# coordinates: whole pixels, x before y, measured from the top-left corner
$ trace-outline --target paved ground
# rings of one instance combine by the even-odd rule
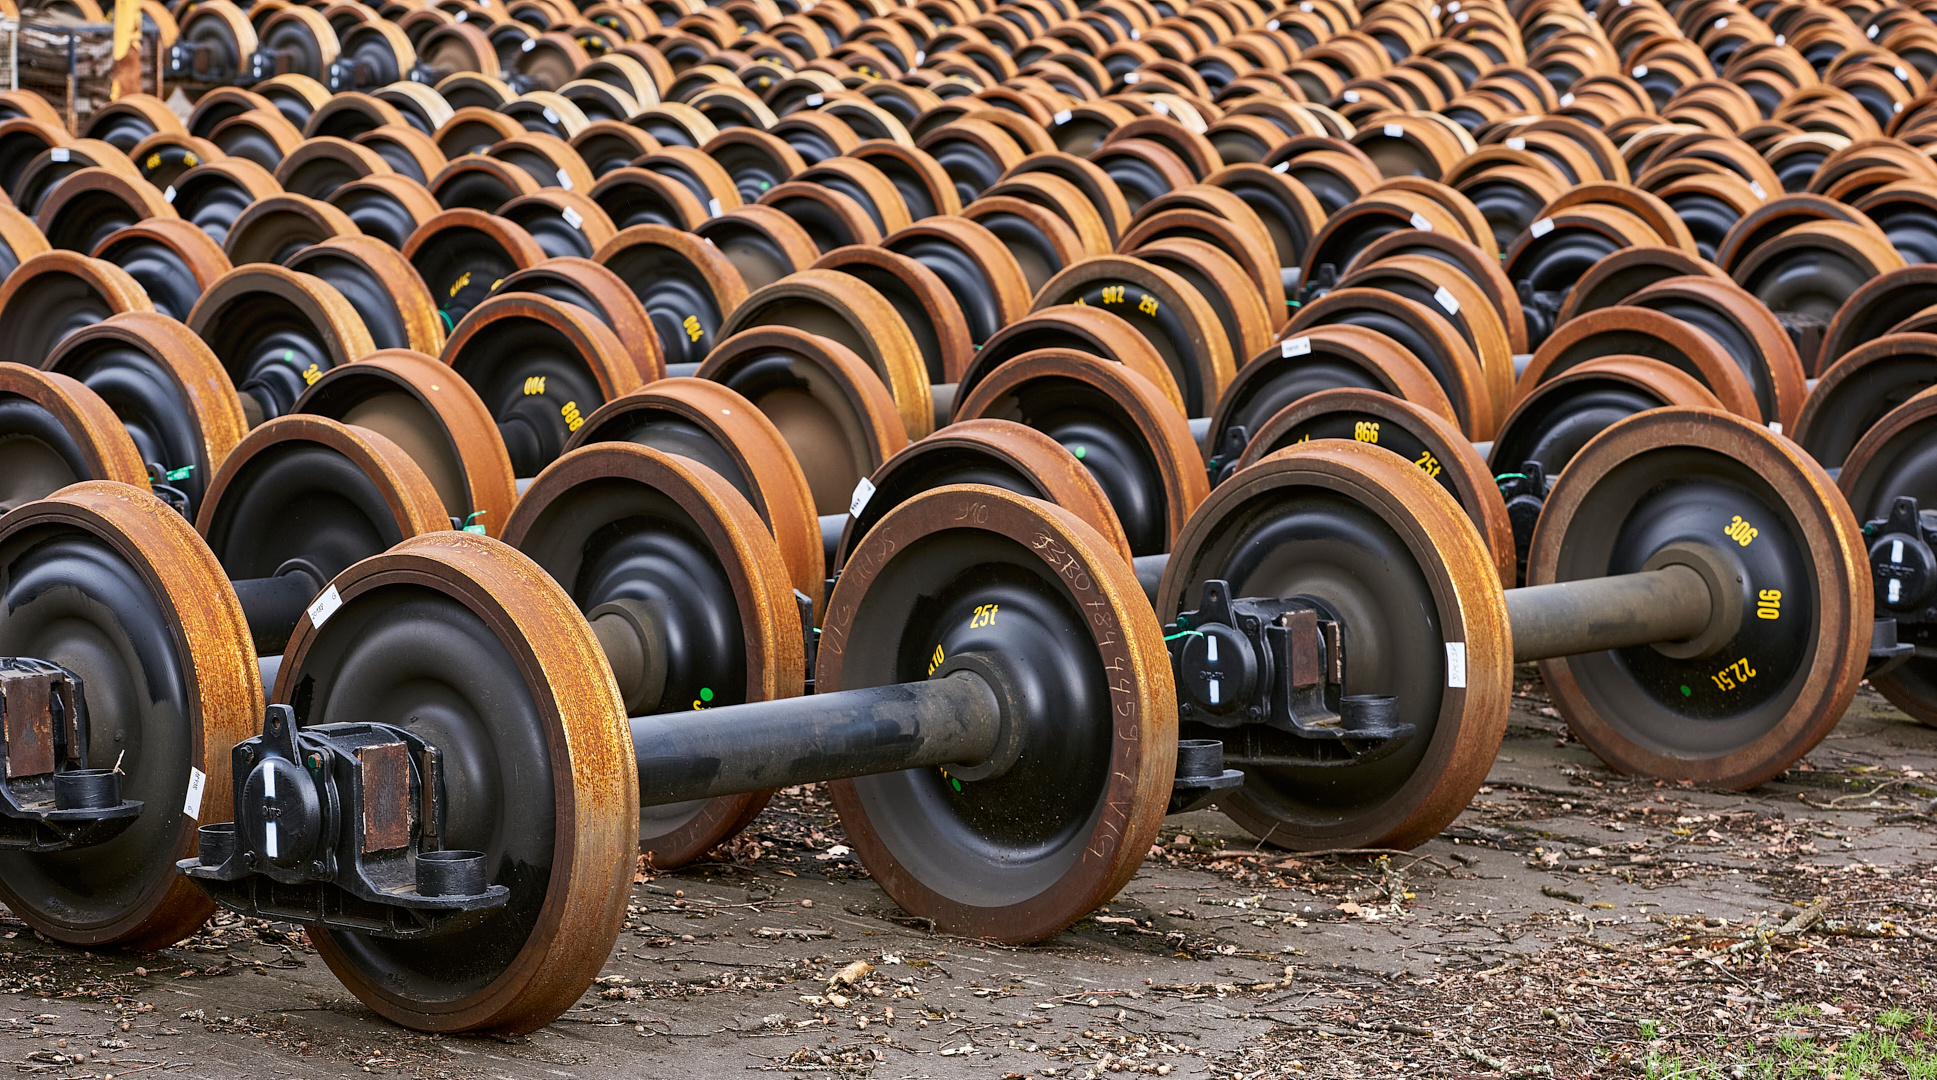
[[[293,927],[223,919],[183,947],[145,956],[93,956],[53,946],[0,917],[0,1062],[49,1077],[166,1076],[281,1078],[369,1075],[526,1078],[861,1074],[881,1078],[1437,1076],[1937,1076],[1937,738],[1867,692],[1806,764],[1750,794],[1717,793],[1619,778],[1570,741],[1533,685],[1525,687],[1489,786],[1448,833],[1410,854],[1292,858],[1263,850],[1215,811],[1171,820],[1160,852],[1109,908],[1040,947],[1008,950],[912,928],[846,855],[830,807],[810,790],[779,799],[727,860],[640,882],[631,922],[601,981],[567,1017],[526,1039],[436,1038],[404,1032],[377,1019],[340,988]]]

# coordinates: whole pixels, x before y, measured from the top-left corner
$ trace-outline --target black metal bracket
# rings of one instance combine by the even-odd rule
[[[1937,542],[1937,512],[1920,509],[1917,499],[1903,495],[1894,500],[1889,515],[1864,524],[1874,588],[1876,618],[1865,678],[1885,673],[1915,656],[1915,640],[1929,640],[1930,631],[1937,626]],[[1900,630],[1913,641],[1899,642]]]
[[[1212,804],[1221,794],[1241,788],[1244,778],[1242,771],[1224,768],[1222,741],[1209,739],[1179,739],[1176,772],[1166,814],[1177,814],[1199,809]]]
[[[1199,609],[1182,613],[1165,631],[1178,684],[1180,720],[1226,729],[1256,724],[1307,740],[1378,743],[1412,736],[1413,726],[1395,722],[1394,699],[1381,695],[1346,695],[1346,633],[1339,619],[1320,602],[1309,597],[1232,599],[1229,583],[1214,578],[1204,583]]]
[[[0,818],[0,849],[45,853],[99,844],[120,834],[140,815],[144,803],[121,798],[118,771],[87,768],[87,716],[83,684],[78,674],[56,664],[31,657],[0,658]]]
[[[177,867],[225,907],[250,915],[316,924],[389,938],[420,938],[473,924],[508,900],[506,886],[485,884],[483,853],[439,850],[445,812],[440,756],[436,747],[405,729],[383,724],[337,724],[298,729],[289,706],[270,705],[263,735],[239,743],[233,751],[235,821],[201,826],[199,857],[179,862]]]

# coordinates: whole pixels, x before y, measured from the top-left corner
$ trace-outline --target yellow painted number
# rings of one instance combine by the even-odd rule
[[[1111,285],[1102,287],[1101,293],[1103,304],[1116,304],[1123,303],[1125,299],[1125,285]]]
[[[161,161],[161,156],[158,152],[154,152],[145,160],[145,168],[152,170],[159,168]]]
[[[569,430],[575,432],[582,424],[584,419],[575,401],[566,403],[561,409],[561,414]]]
[[[1436,478],[1441,474],[1442,466],[1430,451],[1422,451],[1422,453],[1413,463],[1419,468],[1430,476]]]
[[[698,342],[703,334],[703,329],[696,316],[688,315],[682,325],[691,342]]]
[[[999,607],[996,603],[977,606],[968,625],[970,629],[984,626],[989,626],[993,624]]]
[[[449,289],[448,296],[454,298],[456,294],[470,283],[471,277],[471,273],[467,271],[458,278]]]
[[[301,373],[306,385],[311,385],[321,377],[321,372],[318,364],[312,363]]]
[[[1757,671],[1751,667],[1747,658],[1741,658],[1710,677],[1721,690],[1733,690],[1757,675]]]
[[[945,659],[942,647],[938,645],[934,650],[928,670],[928,675],[932,676],[937,669],[941,666]]]
[[[1780,618],[1780,606],[1782,594],[1780,590],[1768,589],[1759,590],[1757,605],[1757,616],[1762,619],[1775,620]]]
[[[1357,421],[1354,428],[1354,439],[1357,441],[1376,444],[1379,442],[1379,421]]]
[[[525,396],[542,396],[546,390],[546,376],[530,376],[525,379],[523,392]]]
[[[1139,310],[1144,314],[1148,316],[1154,316],[1159,310],[1159,302],[1154,298],[1146,294],[1142,296],[1138,306]]]
[[[1733,517],[1730,523],[1724,530],[1724,534],[1731,539],[1735,540],[1740,546],[1746,547],[1758,536],[1758,530],[1749,524],[1738,515]]]

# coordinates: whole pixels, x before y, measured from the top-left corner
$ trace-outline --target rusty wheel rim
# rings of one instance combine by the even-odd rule
[[[904,663],[891,643],[903,639],[913,615],[908,606],[925,582],[967,602],[977,587],[972,567],[998,564],[1014,577],[1009,591],[1069,628],[1068,647],[1084,673],[1098,673],[1084,701],[1100,708],[1069,716],[1070,752],[1045,755],[1066,766],[1063,806],[1013,815],[1009,829],[1020,830],[1044,813],[1052,824],[1082,822],[1030,845],[1030,856],[995,861],[973,855],[943,838],[960,836],[950,826],[991,799],[1010,813],[1022,806],[998,778],[941,795],[948,782],[934,769],[834,782],[828,788],[859,859],[894,902],[946,932],[1013,942],[1040,941],[1089,912],[1127,883],[1156,835],[1175,765],[1175,693],[1160,631],[1132,572],[1103,537],[1061,508],[990,488],[967,485],[938,489],[900,506],[875,527],[850,559],[832,597],[816,675],[817,688],[842,689],[920,677],[922,667]],[[951,801],[953,811],[895,812],[894,806],[928,791]],[[1106,688],[1100,676],[1104,671],[1120,673]]]
[[[1247,363],[1219,403],[1202,448],[1212,476],[1220,480],[1230,475],[1252,433],[1261,430],[1273,415],[1307,395],[1336,388],[1363,388],[1385,393],[1416,404],[1456,425],[1460,422],[1449,397],[1429,369],[1394,340],[1377,331],[1347,324],[1314,327],[1290,336]]]
[[[498,282],[515,272],[542,263],[547,257],[536,241],[518,225],[492,215],[466,208],[441,212],[411,233],[402,250],[429,289],[447,333],[491,292]]]
[[[5,466],[0,473],[0,509],[10,510],[34,500],[46,498],[70,484],[88,480],[109,480],[144,488],[148,474],[136,446],[111,409],[98,395],[74,378],[13,363],[0,363],[0,393],[16,400],[0,454]]]
[[[121,687],[128,702],[150,702],[159,678],[179,688],[178,713],[164,719],[146,707],[130,718],[149,732],[135,747],[175,749],[136,758],[126,782],[129,796],[160,807],[181,804],[189,789],[192,769],[207,777],[199,815],[150,814],[103,847],[91,848],[93,864],[114,874],[111,882],[80,882],[66,860],[10,853],[0,863],[0,896],[31,926],[55,940],[86,947],[164,948],[195,932],[214,909],[210,900],[174,870],[173,862],[194,855],[199,821],[230,817],[230,747],[260,730],[263,715],[261,682],[241,609],[215,560],[181,516],[144,492],[114,482],[80,484],[8,517],[0,533],[0,555],[11,581],[33,581],[30,564],[64,548],[95,550],[91,571],[68,586],[95,600],[93,607],[57,613],[63,623],[109,624],[97,628],[109,640],[124,639],[124,650],[112,653],[66,638],[56,627],[34,625],[53,595],[11,602],[1,629],[13,653],[41,656],[77,670],[98,695]],[[118,672],[102,662],[107,655],[138,659],[153,671]],[[155,623],[129,640],[126,627],[146,612]],[[57,915],[40,902],[49,891],[68,895]],[[115,755],[114,740],[103,739],[97,752]]]
[[[190,516],[195,512],[211,478],[248,429],[242,405],[219,360],[195,334],[175,320],[147,311],[118,314],[68,337],[46,360],[44,370],[85,384],[113,414],[133,443],[134,461],[116,451],[113,475],[95,475],[138,485],[147,483],[145,463],[159,464],[165,474],[185,473],[166,480],[188,499]],[[142,476],[133,475],[138,463]]]
[[[1617,305],[1582,315],[1561,326],[1540,347],[1516,384],[1514,399],[1515,408],[1541,383],[1580,362],[1600,356],[1633,355],[1663,361],[1698,378],[1728,410],[1740,416],[1760,417],[1760,408],[1748,379],[1725,350],[1704,332],[1674,317],[1648,309]]]
[[[25,260],[0,285],[0,356],[47,357],[58,343],[77,330],[123,312],[153,309],[140,283],[116,265],[72,252],[49,250]]]
[[[1497,567],[1502,588],[1512,588],[1519,572],[1513,525],[1493,473],[1472,442],[1453,424],[1421,407],[1380,392],[1342,388],[1309,395],[1273,415],[1253,437],[1235,466],[1240,471],[1280,449],[1311,440],[1342,439],[1374,444],[1398,454],[1433,479],[1456,500],[1480,534]]]
[[[725,317],[744,301],[749,291],[736,265],[718,247],[690,233],[660,225],[639,225],[621,231],[594,253],[593,259],[618,275],[644,305],[668,365],[699,364],[716,343]]]
[[[415,461],[435,489],[448,521],[483,528],[489,536],[502,533],[517,495],[510,461],[488,409],[472,389],[434,357],[404,349],[385,349],[325,373],[294,403],[294,413],[320,416],[384,436]]]
[[[930,381],[915,338],[887,298],[866,283],[835,270],[804,270],[751,294],[728,318],[720,333],[725,338],[757,326],[784,325],[837,341],[862,358],[889,389],[908,437],[919,439],[933,431],[934,407]]]
[[[564,256],[549,259],[535,266],[514,272],[497,284],[492,294],[529,293],[544,296],[589,311],[614,332],[625,347],[642,381],[649,382],[665,376],[665,363],[648,313],[619,276],[597,262],[580,257]]]
[[[375,349],[408,349],[435,355],[444,343],[444,327],[426,285],[405,257],[394,248],[373,237],[351,235],[330,239],[298,251],[283,264],[290,270],[320,278],[335,288],[359,313]]]
[[[972,483],[998,487],[1027,497],[1048,501],[1075,514],[1113,544],[1126,563],[1134,557],[1106,491],[1072,453],[1050,436],[1015,422],[1001,419],[959,420],[918,443],[909,444],[868,478],[873,490],[857,512],[849,513],[831,569],[837,570],[866,535],[891,510],[926,491],[953,484]]]
[[[253,423],[286,413],[303,389],[329,368],[354,361],[374,350],[364,322],[343,294],[322,279],[270,264],[248,264],[229,272],[203,293],[190,313],[186,324],[217,356],[241,397],[245,413]]]
[[[834,250],[815,263],[813,269],[836,270],[869,285],[890,302],[916,341],[931,386],[956,381],[975,353],[966,316],[941,277],[915,259],[878,247],[853,246]]]
[[[577,607],[588,615],[604,603],[627,600],[646,605],[669,622],[685,622],[685,632],[667,635],[685,643],[705,641],[706,649],[678,648],[658,691],[626,702],[627,712],[641,715],[798,696],[804,688],[805,658],[791,581],[776,545],[752,507],[723,477],[687,458],[636,445],[608,443],[575,449],[546,470],[521,500],[506,535],[508,540],[564,584]],[[746,827],[772,794],[764,791],[640,809],[639,846],[654,869],[671,869],[691,861]]]
[[[1130,322],[1159,351],[1183,395],[1188,416],[1208,415],[1235,373],[1232,349],[1214,310],[1192,285],[1175,273],[1131,257],[1107,256],[1085,260],[1062,271],[1037,294],[1035,310],[1071,303],[1102,307]]]
[[[1555,325],[1563,325],[1578,315],[1625,303],[1627,298],[1659,281],[1693,275],[1722,276],[1718,266],[1673,247],[1645,245],[1617,251],[1596,262],[1580,277],[1555,316]]]
[[[1512,648],[1496,563],[1469,519],[1446,490],[1410,463],[1375,447],[1329,439],[1275,452],[1216,488],[1187,525],[1165,571],[1157,609],[1169,618],[1195,602],[1205,579],[1228,579],[1236,595],[1313,595],[1350,617],[1358,647],[1347,693],[1400,690],[1405,719],[1426,735],[1363,765],[1247,769],[1246,786],[1218,806],[1246,829],[1270,843],[1297,849],[1412,846],[1436,834],[1464,810],[1493,762],[1504,729],[1511,686]],[[1401,627],[1388,622],[1398,594],[1407,597],[1407,610],[1432,614]],[[1447,679],[1448,641],[1462,646],[1466,679]],[[1330,781],[1338,767],[1354,773],[1344,787]],[[1366,575],[1351,563],[1367,559],[1381,567]]]
[[[298,194],[281,194],[259,200],[248,207],[229,225],[224,241],[224,250],[232,265],[282,262],[308,246],[339,237],[358,235],[360,231],[347,215],[330,204]]]
[[[636,389],[645,381],[620,337],[588,310],[535,293],[498,294],[475,307],[455,329],[440,359],[476,390],[496,420],[517,476],[534,476],[562,452],[572,433],[601,405]]]
[[[1722,409],[1720,401],[1700,379],[1663,361],[1638,356],[1610,355],[1587,360],[1538,385],[1513,409],[1494,440],[1491,458],[1496,474],[1520,470],[1537,461],[1548,478],[1558,476],[1584,445],[1612,423],[1627,416],[1659,407]],[[1526,522],[1521,539],[1522,549],[1531,537],[1531,522]]]
[[[1481,442],[1491,438],[1498,421],[1486,373],[1443,309],[1436,304],[1423,304],[1392,292],[1369,288],[1336,288],[1302,308],[1286,329],[1287,335],[1297,335],[1322,325],[1357,325],[1377,332],[1397,342],[1423,362],[1444,390],[1469,438]]]
[[[847,511],[856,486],[909,442],[895,399],[863,359],[838,342],[786,326],[769,326],[746,330],[721,342],[700,368],[697,377],[726,384],[754,404],[780,430],[807,480],[818,516]]]
[[[672,378],[660,380],[599,408],[573,436],[566,452],[594,443],[621,442],[642,445],[697,462],[716,473],[745,498],[774,537],[793,588],[806,595],[819,610],[825,586],[824,548],[812,493],[804,473],[778,427],[741,394],[722,383],[696,378]]]
[[[326,722],[358,689],[378,681],[340,677],[385,661],[368,647],[400,624],[384,620],[392,592],[424,598],[458,626],[469,660],[523,688],[522,697],[490,707],[469,695],[480,676],[463,672],[456,657],[423,674],[468,707],[446,721],[439,745],[460,745],[460,725],[514,747],[524,760],[494,758],[498,770],[530,770],[535,761],[552,797],[507,807],[513,819],[477,838],[481,850],[507,850],[549,870],[539,883],[517,882],[523,926],[486,924],[467,935],[463,986],[447,966],[412,978],[410,947],[335,931],[315,931],[317,950],[344,985],[385,1017],[419,1030],[450,1031],[481,1029],[524,1032],[547,1024],[575,1001],[603,964],[623,921],[637,852],[638,780],[630,734],[612,677],[589,627],[565,594],[531,561],[488,537],[449,531],[417,539],[359,565],[333,582],[344,603],[321,628],[303,618],[279,673],[277,701],[289,701],[298,685],[307,686],[297,722]],[[360,720],[427,723],[370,702],[356,707]],[[419,650],[421,665],[437,662],[436,650]],[[397,706],[415,703],[408,694],[392,698]],[[498,875],[510,884],[517,874],[508,867]]]
[[[101,239],[89,255],[121,267],[142,286],[157,312],[175,320],[184,319],[204,290],[233,268],[221,246],[192,223],[173,217],[155,217],[118,230]]]
[[[1169,550],[1188,517],[1205,496],[1208,486],[1188,423],[1169,404],[1157,387],[1128,367],[1073,350],[1040,350],[1027,353],[994,369],[959,406],[956,420],[1005,419],[1041,431],[1068,448],[1106,489],[1134,555],[1150,555]]]
[[[1912,332],[1887,334],[1849,351],[1825,372],[1812,389],[1792,430],[1792,438],[1825,468],[1840,468],[1858,442],[1886,415],[1937,382],[1937,334]]]
[[[1667,542],[1705,543],[1743,563],[1745,615],[1740,632],[1711,656],[1677,660],[1648,647],[1541,661],[1541,673],[1571,730],[1610,765],[1627,773],[1742,790],[1776,775],[1813,748],[1841,717],[1861,679],[1869,645],[1872,586],[1859,524],[1823,469],[1791,443],[1753,422],[1712,410],[1659,409],[1616,423],[1577,454],[1547,497],[1529,556],[1527,581],[1534,585],[1632,571]],[[1780,621],[1754,617],[1758,599],[1768,588],[1781,590],[1781,619],[1802,618],[1809,629],[1785,642]],[[1710,678],[1738,660],[1767,679],[1763,685]],[[1758,530],[1746,546],[1722,534],[1736,516]]]

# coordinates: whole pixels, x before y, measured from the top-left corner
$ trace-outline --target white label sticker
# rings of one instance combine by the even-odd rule
[[[1281,343],[1281,357],[1288,358],[1296,356],[1307,355],[1312,351],[1309,336],[1302,336],[1297,338],[1287,339]]]
[[[1361,96],[1359,92],[1355,90],[1346,90],[1342,96],[1347,103],[1356,103],[1361,100]]]
[[[867,477],[862,477],[854,488],[851,499],[849,512],[851,517],[858,517],[864,510],[876,489]]]
[[[1515,150],[1526,150],[1526,140],[1521,137],[1512,137],[1505,140],[1505,145],[1509,148]]]
[[[915,57],[916,66],[919,66],[925,62],[926,56],[925,51],[918,50]]]
[[[1280,24],[1278,20],[1272,19],[1266,25],[1266,29],[1275,31],[1279,28]]]
[[[176,195],[176,190],[174,186],[170,184],[164,193],[164,198],[166,202],[172,204]]]
[[[1421,231],[1431,232],[1433,229],[1431,222],[1416,212],[1410,216],[1410,223],[1412,227]]]
[[[708,203],[708,208],[709,216],[714,217],[718,217],[722,212],[721,204],[717,198],[709,198]]]
[[[1559,98],[1559,102],[1562,107],[1567,107],[1572,105],[1575,100],[1575,96],[1571,93],[1565,93]]]
[[[808,95],[805,99],[804,104],[809,107],[817,107],[823,104],[824,98],[823,94],[816,93]]]
[[[1467,683],[1465,646],[1463,642],[1446,642],[1447,676],[1447,687],[1452,688],[1465,688]]]
[[[1289,159],[1274,166],[1272,171],[1280,174],[1288,172],[1290,165]],[[172,187],[170,188],[172,202]]]
[[[1053,120],[1055,124],[1060,125],[1068,123],[1072,118],[1073,114],[1071,110],[1062,110],[1054,114]]]
[[[70,161],[70,151],[66,148],[53,148],[51,151],[51,161],[59,163],[65,163]]]
[[[572,180],[564,169],[560,169],[556,171],[556,177],[560,187],[566,190],[573,190],[573,185]]]
[[[206,780],[206,775],[199,769],[191,766],[184,805],[184,814],[192,819],[199,820]]]
[[[1397,124],[1385,124],[1383,127],[1383,134],[1389,138],[1401,138],[1404,134],[1403,128]]]
[[[563,209],[561,216],[569,226],[577,230],[581,229],[583,218],[574,208],[567,207]]]
[[[1544,236],[1553,230],[1554,224],[1552,218],[1543,218],[1533,223],[1530,228],[1531,235],[1536,239]]]
[[[1766,200],[1767,196],[1766,192],[1758,182],[1751,180],[1749,186],[1753,194],[1760,200]]]
[[[1728,17],[1720,17],[1715,20],[1714,27],[1717,29],[1723,29],[1727,27],[1728,23]]]
[[[536,42],[532,39],[526,39],[521,46],[521,51],[527,52],[532,51],[535,47]]]
[[[336,587],[332,583],[307,607],[307,613],[314,628],[321,628],[324,624],[343,603]]]
[[[1648,73],[1648,69],[1646,65],[1640,65],[1632,69],[1632,76],[1637,79],[1644,78]]]
[[[1152,101],[1152,109],[1159,115],[1167,116],[1171,113],[1166,103],[1159,101]]]
[[[1775,45],[1782,46],[1786,44],[1786,35],[1778,34],[1775,38]]]
[[[1902,102],[1893,102],[1893,113],[1901,113],[1903,109],[1903,105]]]
[[[1454,21],[1457,23],[1463,24],[1469,21],[1469,14],[1465,12],[1459,12],[1454,17]]]
[[[559,120],[558,114],[551,107],[547,106],[543,108],[542,114],[548,123],[557,124]]]
[[[1872,25],[1867,31],[1867,36],[1872,39],[1876,38],[1879,33],[1879,27]]]
[[[1893,72],[1900,81],[1907,83],[1908,79],[1907,73],[1902,66],[1895,66]]]
[[[1130,32],[1130,37],[1132,41],[1140,40],[1140,31],[1133,29]]]
[[[1127,73],[1124,77],[1125,84],[1134,84],[1140,80],[1140,74],[1134,71]]]
[[[1457,315],[1460,309],[1457,299],[1442,285],[1434,294],[1434,300],[1450,315]]]
[[[1440,18],[1442,14],[1442,10],[1437,4],[1430,6],[1429,13],[1429,18],[1436,20]]]

